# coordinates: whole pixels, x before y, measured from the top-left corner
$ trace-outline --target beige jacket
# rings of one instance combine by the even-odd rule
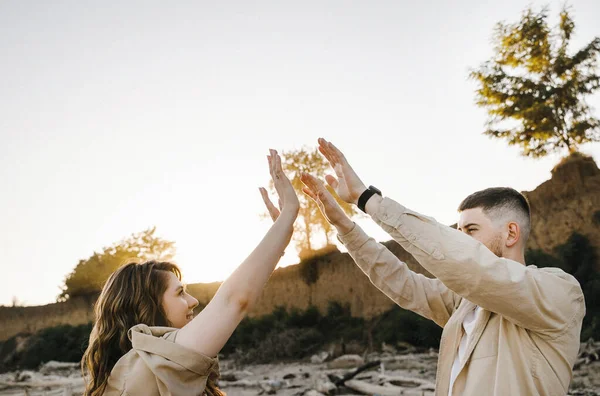
[[[372,283],[400,306],[432,320],[443,328],[436,379],[436,395],[448,396],[451,368],[463,333],[462,320],[476,306],[482,307],[483,311],[475,325],[460,371],[453,387],[453,396],[510,395],[566,395],[572,376],[572,370],[580,344],[580,333],[585,310],[583,293],[579,284],[574,277],[557,268],[536,268],[496,256],[482,244],[464,233],[438,223],[433,219],[414,212],[385,197],[372,218],[437,279],[431,279],[413,272],[384,246],[368,236],[357,226],[348,234],[338,236],[356,262]]]
[[[123,395],[138,396],[182,396],[203,395],[209,376],[219,377],[218,360],[194,352],[174,342],[178,333],[178,329],[166,327],[151,327],[141,324],[133,327],[129,330],[128,335],[132,343],[132,349],[117,361],[110,374],[104,396],[119,396]]]

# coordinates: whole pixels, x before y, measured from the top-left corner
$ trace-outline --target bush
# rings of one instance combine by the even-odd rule
[[[370,336],[365,318],[352,317],[349,304],[344,304],[334,301],[329,303],[326,315],[322,315],[316,307],[312,306],[305,311],[294,309],[288,311],[279,306],[272,314],[257,318],[245,318],[222,350],[225,355],[232,354],[243,362],[266,362],[274,360],[298,359],[306,357],[324,348],[331,343],[344,343],[357,342],[367,347],[370,339],[375,340],[374,348],[378,348],[382,342],[394,345],[399,342],[407,342],[418,347],[438,347],[442,329],[433,322],[413,313],[396,306],[378,317],[371,319],[371,323],[376,323]]]
[[[18,335],[8,339],[4,341],[0,341],[0,372],[8,371],[17,365],[18,361],[18,356],[16,355],[17,343],[17,338],[19,337]]]
[[[595,270],[596,254],[594,248],[589,241],[584,235],[574,232],[570,236],[565,244],[561,245],[556,248],[556,253],[563,263],[562,269],[571,274],[583,285],[590,280],[595,274]]]
[[[593,223],[598,226],[600,226],[600,210],[599,210],[595,212],[594,213],[592,219]]]
[[[540,249],[528,249],[525,254],[525,262],[529,265],[534,265],[539,268],[550,267],[557,267],[563,269],[564,264],[561,260],[554,256],[549,254],[544,251]]]
[[[431,347],[438,348],[442,332],[442,328],[432,321],[421,316],[413,312],[405,310],[396,305],[395,307],[383,314],[381,318],[374,328],[373,333],[373,338],[377,345],[381,345],[382,342],[393,345],[399,342],[406,342],[414,346],[423,347]]]
[[[67,325],[63,325],[42,330],[30,338],[26,347],[18,360],[18,367],[28,369],[34,369],[38,367],[42,364],[51,360],[67,362],[79,362],[88,345],[89,337],[92,327],[92,323],[76,326]]]
[[[310,306],[306,311],[302,311],[296,308],[292,308],[289,313],[286,323],[288,326],[301,328],[308,327],[314,327],[318,325],[322,320],[322,316],[319,310],[314,306]]]
[[[257,347],[253,348],[246,354],[240,357],[241,362],[250,362],[257,363],[270,362],[276,360],[287,360],[305,356],[309,354],[314,353],[325,343],[325,336],[315,328],[290,328],[282,331],[271,331],[258,343]]]
[[[331,342],[341,340],[345,342],[356,341],[362,342],[365,338],[365,319],[358,317],[352,317],[349,303],[344,305],[336,301],[328,303],[327,313],[318,324],[319,330],[325,334],[328,341]]]
[[[302,260],[299,264],[299,271],[302,278],[306,285],[310,286],[318,281],[319,277],[319,270],[318,266],[320,257],[316,255],[315,257],[309,258]]]
[[[525,255],[527,264],[533,264],[539,267],[557,267],[574,276],[580,284],[585,298],[586,312],[583,322],[581,337],[582,342],[586,341],[591,337],[595,339],[600,339],[600,274],[594,269],[597,262],[596,251],[588,239],[583,235],[574,231],[563,245],[557,246],[553,255],[548,254],[540,250],[528,250]]]

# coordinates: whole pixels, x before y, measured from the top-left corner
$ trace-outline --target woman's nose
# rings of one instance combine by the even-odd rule
[[[190,296],[191,300],[190,301],[190,309],[192,309],[192,310],[198,306],[199,305],[199,301],[195,298],[192,296]]]

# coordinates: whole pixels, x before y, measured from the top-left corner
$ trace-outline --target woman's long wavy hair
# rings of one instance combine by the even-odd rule
[[[149,261],[141,264],[135,263],[126,264],[112,273],[104,286],[95,306],[95,322],[91,332],[88,347],[83,356],[81,364],[84,377],[90,378],[86,383],[85,396],[101,396],[105,390],[111,370],[119,359],[130,350],[132,346],[127,334],[129,329],[138,324],[145,324],[149,326],[171,326],[162,305],[163,296],[168,287],[168,272],[174,273],[181,281],[181,271],[175,264],[168,262]],[[206,394],[210,396],[226,396],[215,385],[210,377],[206,389]]]

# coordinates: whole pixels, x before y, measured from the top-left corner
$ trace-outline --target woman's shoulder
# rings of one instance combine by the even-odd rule
[[[204,389],[209,376],[214,378],[219,376],[218,359],[209,357],[183,347],[175,342],[179,329],[167,327],[154,327],[141,324],[133,326],[128,333],[133,348],[121,358],[114,367],[109,378],[109,388],[127,390],[127,394],[158,394],[158,387],[163,387],[173,394],[185,394],[185,389]]]
[[[128,334],[131,341],[133,350],[143,359],[148,363],[154,360],[159,360],[167,359],[180,365],[193,372],[200,374],[205,374],[218,368],[218,359],[215,357],[210,357],[191,350],[177,343],[176,340],[179,329],[167,327],[152,327],[142,324],[138,324],[130,329]]]

